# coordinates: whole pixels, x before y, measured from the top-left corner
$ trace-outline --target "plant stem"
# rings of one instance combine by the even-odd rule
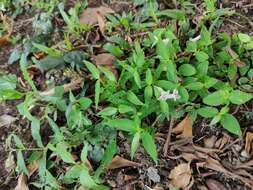
[[[164,145],[163,152],[164,150],[164,156],[167,156],[168,151],[170,142],[171,140],[171,134],[172,130],[175,120],[172,116],[171,118],[169,128],[167,135],[166,141]]]

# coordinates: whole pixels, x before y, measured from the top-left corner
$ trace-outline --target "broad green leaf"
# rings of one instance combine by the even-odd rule
[[[153,95],[153,90],[152,86],[146,86],[144,90],[144,95],[145,103],[149,102],[151,99]]]
[[[81,185],[87,188],[92,189],[96,188],[97,185],[93,178],[90,175],[88,169],[83,167],[83,168],[80,173],[80,181]]]
[[[252,99],[253,97],[253,95],[249,94],[250,93],[243,92],[239,90],[235,90],[231,92],[229,98],[230,102],[234,104],[240,105],[245,103]]]
[[[140,136],[140,132],[136,132],[138,133],[135,133],[133,139],[132,138],[131,149],[131,155],[130,153],[131,157],[132,160],[136,151],[139,146]]]
[[[239,40],[244,43],[250,42],[251,40],[250,36],[246,34],[240,33],[238,35]]]
[[[158,155],[157,154],[156,143],[155,145],[154,139],[148,132],[144,131],[141,133],[141,137],[142,141],[144,147],[147,152],[155,162],[157,164]]]
[[[218,114],[218,109],[213,107],[202,107],[204,108],[199,108],[197,111],[197,113],[203,117],[208,118],[214,117],[214,116]]]
[[[72,164],[75,164],[75,162],[72,155],[67,151],[67,147],[65,143],[61,142],[56,145],[56,149],[52,151],[56,151],[56,152],[61,158],[64,162]]]
[[[117,145],[116,140],[113,140],[107,147],[104,154],[102,161],[101,161],[103,165],[106,165],[110,163],[114,156],[117,152]]]
[[[121,130],[129,132],[133,132],[135,130],[134,125],[134,121],[127,119],[113,119],[115,120],[110,120],[107,122],[106,123],[106,124],[119,130]]]
[[[208,54],[207,54],[204,52],[200,51],[195,53],[196,58],[199,62],[203,62],[207,61],[209,57]]]
[[[117,112],[117,108],[113,107],[107,107],[105,108],[98,113],[98,115],[107,116],[111,116],[116,114]]]
[[[131,91],[130,90],[127,94],[127,100],[136,105],[144,105],[135,94]]]
[[[62,57],[55,57],[48,55],[47,56],[43,58],[36,62],[36,66],[43,69],[47,71],[52,69],[65,66],[65,65],[64,61]]]
[[[191,76],[195,74],[196,74],[196,70],[195,67],[190,64],[185,64],[181,65],[178,69],[179,73],[184,76]]]
[[[91,103],[92,105],[92,100],[90,98],[82,97],[79,99],[79,104],[80,104],[82,109],[85,110],[90,107]]]
[[[199,90],[203,88],[204,87],[203,83],[199,82],[192,82],[188,84],[184,87],[191,90]]]
[[[221,123],[223,127],[224,128],[230,132],[237,135],[242,135],[242,132],[239,124],[237,120],[233,115],[229,114],[226,114],[222,115],[221,119]]]
[[[120,48],[119,46],[116,46],[110,43],[106,43],[103,47],[105,50],[111,53],[117,57],[120,57],[123,53],[123,52]]]
[[[79,178],[80,175],[83,169],[83,166],[77,164],[75,165],[67,171],[64,177],[64,178],[75,179]]]
[[[17,165],[19,172],[23,172],[28,176],[29,176],[29,172],[26,166],[23,155],[21,150],[20,149],[17,153]]]
[[[10,89],[4,90],[6,89],[0,89],[0,102],[3,100],[14,100],[22,98],[24,95],[24,94],[15,90]]]
[[[84,61],[85,64],[88,69],[91,73],[94,79],[99,79],[100,76],[99,71],[95,65],[87,61]]]
[[[0,91],[3,90],[8,90],[6,89],[12,90],[16,88],[17,79],[16,75],[11,74],[7,74],[9,75],[0,76]]]
[[[10,64],[12,64],[19,60],[21,56],[21,52],[19,50],[15,49],[14,48],[14,52],[13,50],[9,58],[7,63]]]
[[[122,104],[121,103],[118,107],[118,109],[120,113],[135,112],[136,110],[134,107]]]
[[[211,106],[217,106],[227,103],[228,97],[227,93],[226,92],[222,90],[218,90],[218,91],[212,93],[205,97],[203,100],[204,103]]]

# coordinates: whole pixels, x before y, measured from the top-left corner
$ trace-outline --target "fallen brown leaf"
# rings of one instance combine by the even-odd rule
[[[229,47],[227,47],[227,50],[230,55],[233,59],[233,63],[238,67],[242,67],[245,66],[245,62],[244,64],[239,58],[239,55]]]
[[[104,17],[99,14],[101,13],[98,13],[97,16],[98,23],[101,34],[104,35],[104,34],[106,27],[106,21]]]
[[[212,179],[207,179],[206,182],[206,184],[209,189],[210,190],[227,190],[224,185],[220,182],[216,180]]]
[[[252,132],[248,132],[246,133],[245,146],[245,150],[248,155],[250,155],[252,151],[252,147],[253,137],[253,133]]]
[[[193,122],[190,114],[187,114],[187,115],[176,127],[172,129],[172,133],[176,134],[180,134],[179,137],[186,138],[192,137],[192,126]]]
[[[115,61],[116,57],[113,55],[109,53],[102,53],[100,54],[99,54],[93,57],[97,66],[103,65],[105,66],[109,66],[113,65],[113,61]]]
[[[190,164],[188,163],[182,163],[184,164],[180,164],[177,166],[172,170],[171,171],[169,177],[172,181],[171,180],[172,185],[173,185],[178,188],[183,188],[183,189],[187,187],[190,183],[192,177],[191,172]]]
[[[204,144],[206,148],[213,148],[217,139],[217,137],[213,135],[214,136],[208,137],[210,138],[205,138],[204,140]]]
[[[81,16],[80,21],[82,23],[90,25],[94,25],[98,23],[98,15],[102,16],[103,17],[107,16],[105,15],[107,14],[114,13],[114,12],[111,8],[103,6],[99,6],[101,7],[92,8],[88,8],[85,10],[84,11]]]
[[[27,176],[23,173],[21,173],[18,178],[18,182],[17,185],[14,190],[29,190],[27,183]]]
[[[10,152],[6,160],[5,161],[5,170],[8,172],[10,172],[15,169],[16,165],[13,154],[11,153]]]
[[[139,167],[142,165],[139,163],[137,163],[123,158],[119,156],[115,156],[111,162],[107,165],[107,169],[115,169],[125,167]]]

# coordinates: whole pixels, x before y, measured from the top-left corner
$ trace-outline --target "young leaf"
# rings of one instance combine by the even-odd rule
[[[116,119],[112,120],[109,120],[106,124],[119,130],[121,130],[129,132],[133,132],[134,130],[134,121],[127,119]]]
[[[201,52],[196,52],[195,57],[196,55],[196,59],[200,62],[204,62],[207,61],[209,57],[208,54],[205,53],[205,52],[199,51]]]
[[[87,188],[92,189],[96,188],[97,185],[93,178],[91,177],[87,168],[83,167],[82,171],[80,173],[80,181],[81,185]]]
[[[243,92],[239,90],[235,90],[231,92],[229,98],[230,101],[234,104],[240,105],[245,103],[252,99],[253,97],[253,95],[252,95],[248,93]]]
[[[26,166],[23,155],[21,150],[20,149],[17,153],[17,165],[19,172],[23,172],[28,176],[29,176],[29,172]]]
[[[101,110],[98,114],[98,115],[107,116],[111,116],[116,114],[117,112],[117,108],[113,107],[106,107],[105,109]]]
[[[237,135],[242,135],[242,132],[239,124],[237,120],[233,115],[229,114],[225,114],[223,115],[222,115],[221,119],[221,123],[223,127],[224,128],[228,130],[230,132]]]
[[[139,132],[135,133],[135,134],[132,141],[131,146],[131,158],[132,160],[136,151],[139,146],[140,136],[140,132]]]
[[[127,94],[127,100],[136,105],[144,105],[135,94],[131,91],[130,90]]]
[[[179,73],[184,76],[191,76],[195,74],[196,72],[196,71],[195,67],[189,64],[185,64],[181,65],[178,69]]]
[[[147,86],[148,86],[152,85],[153,81],[153,78],[152,73],[150,69],[149,68],[146,72],[146,82]]]
[[[145,131],[141,133],[141,137],[142,141],[144,147],[147,152],[155,162],[157,165],[157,159],[158,159],[156,147],[154,140],[154,138],[147,132]]]
[[[221,90],[219,90],[215,92],[210,94],[203,99],[203,102],[208,105],[212,106],[216,106],[224,104],[227,102],[227,98],[228,98],[225,91]]]
[[[203,117],[208,118],[214,117],[214,116],[218,114],[218,109],[213,107],[202,107],[204,108],[199,108],[197,111],[197,113]]]
[[[99,71],[94,64],[91,63],[87,61],[84,61],[85,64],[88,69],[91,73],[93,77],[93,78],[98,79],[99,79],[100,76]]]
[[[64,162],[72,164],[75,164],[75,162],[71,154],[67,151],[66,144],[62,142],[61,142],[57,144],[56,147],[55,152],[56,150],[56,152],[61,158]]]
[[[250,36],[246,34],[240,33],[238,35],[239,40],[244,43],[250,42],[251,40]]]

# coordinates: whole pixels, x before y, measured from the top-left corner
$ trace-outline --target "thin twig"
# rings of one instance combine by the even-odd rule
[[[176,120],[172,117],[170,121],[169,129],[167,134],[166,143],[165,141],[163,152],[164,150],[164,156],[167,156],[169,146],[171,139],[171,135],[172,129],[175,121]]]

